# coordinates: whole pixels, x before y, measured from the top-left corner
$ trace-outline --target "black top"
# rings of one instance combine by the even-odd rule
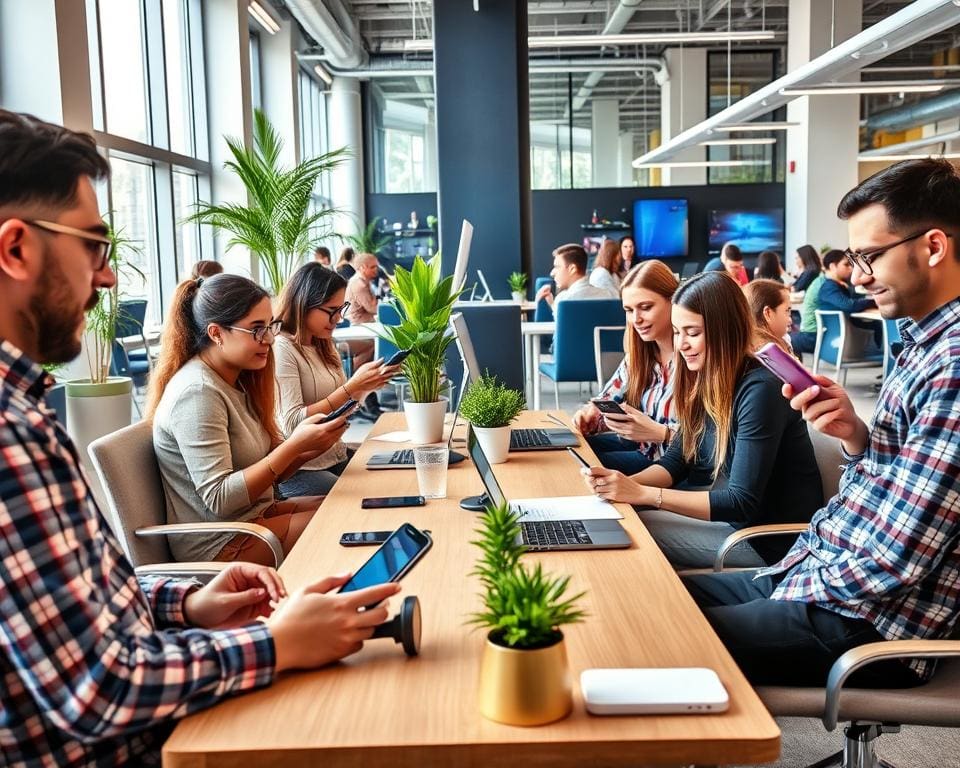
[[[801,273],[791,287],[791,290],[795,292],[805,291],[813,281],[822,272],[818,269],[814,269],[810,270],[806,270]]]
[[[346,281],[353,277],[356,272],[355,268],[349,263],[344,263],[336,269],[337,273],[341,275]]]
[[[821,478],[806,425],[799,412],[793,410],[781,393],[781,381],[755,361],[751,362],[737,385],[734,398],[730,444],[725,462],[709,495],[711,520],[727,522],[735,528],[761,524],[807,522],[823,504]],[[693,474],[712,471],[712,458],[716,433],[715,426],[708,416],[706,429],[694,462],[688,463],[683,459],[681,439],[676,437],[658,463],[670,473],[674,487]],[[756,539],[750,544],[768,562],[777,562],[794,541],[789,535]]]

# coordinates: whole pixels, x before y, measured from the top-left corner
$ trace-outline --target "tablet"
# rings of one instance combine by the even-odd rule
[[[726,711],[729,705],[729,697],[721,681],[713,670],[705,668],[627,668],[623,669],[588,669],[581,673],[580,684],[587,711],[596,715],[646,714],[677,713],[700,714]]]

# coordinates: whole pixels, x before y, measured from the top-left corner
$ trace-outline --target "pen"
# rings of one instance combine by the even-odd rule
[[[568,425],[558,418],[553,415],[554,414],[547,413],[547,418],[558,424],[563,427],[568,428]]]

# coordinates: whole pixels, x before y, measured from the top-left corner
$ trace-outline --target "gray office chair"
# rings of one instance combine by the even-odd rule
[[[153,445],[151,424],[141,421],[98,439],[89,445],[88,452],[106,495],[112,526],[126,554],[139,575],[171,575],[209,579],[226,566],[224,562],[174,562],[165,537],[217,533],[247,533],[263,541],[273,552],[276,567],[283,562],[283,549],[277,536],[265,526],[242,522],[166,524],[165,496]]]

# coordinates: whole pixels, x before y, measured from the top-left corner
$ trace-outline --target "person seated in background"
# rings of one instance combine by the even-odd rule
[[[342,249],[339,255],[337,263],[334,267],[335,271],[339,274],[346,280],[352,279],[356,271],[352,262],[356,253],[352,247],[347,246]]]
[[[779,255],[775,252],[767,250],[762,252],[758,255],[757,264],[754,270],[754,279],[764,279],[773,280],[782,284],[792,283],[792,278],[784,269],[781,263]]]
[[[781,283],[771,280],[759,279],[750,282],[743,290],[747,299],[754,322],[754,330],[753,349],[758,349],[771,341],[793,356],[789,335],[792,324],[789,289]]]
[[[583,247],[574,243],[558,246],[553,252],[553,267],[550,273],[559,291],[555,298],[549,284],[542,286],[536,295],[535,302],[544,299],[552,308],[557,302],[573,299],[611,299],[610,292],[591,285],[586,275],[587,253]]]
[[[346,414],[324,425],[319,414],[303,421],[285,441],[276,424],[275,382],[272,344],[281,324],[273,319],[270,296],[264,289],[243,276],[224,274],[205,279],[183,281],[176,289],[163,336],[160,357],[149,384],[146,418],[152,420],[154,444],[167,503],[167,523],[232,521],[260,523],[275,533],[288,553],[322,501],[318,495],[277,501],[273,484],[289,479],[303,464],[325,453],[338,441],[346,428]],[[274,557],[265,543],[246,534],[212,534],[207,536],[172,537],[168,544],[177,560],[242,560],[270,565]]]
[[[324,246],[317,246],[314,251],[314,261],[324,266],[330,268],[331,266],[332,260],[330,249]]]
[[[627,235],[620,239],[619,243],[620,249],[621,271],[624,274],[630,271],[635,266],[634,261],[636,254],[636,247],[634,237]]]
[[[280,577],[272,568],[250,564],[231,564],[203,587],[192,579],[137,575],[93,496],[75,446],[43,399],[53,382],[40,365],[67,363],[80,354],[85,311],[117,283],[108,261],[110,242],[98,207],[94,181],[107,181],[111,167],[91,136],[0,109],[0,296],[0,476],[0,638],[0,752],[5,766],[160,765],[160,747],[178,719],[241,693],[268,686],[284,670],[321,667],[355,652],[388,615],[386,604],[361,612],[400,590],[394,583],[345,594],[334,594],[350,575],[319,580],[288,596]]]
[[[594,267],[591,271],[589,278],[589,284],[608,293],[609,298],[619,298],[621,281],[620,274],[620,247],[618,243],[611,239],[604,240],[594,261]]]
[[[795,279],[791,286],[791,290],[798,293],[806,290],[810,285],[822,272],[822,264],[819,253],[813,246],[807,244],[799,247],[796,252],[794,273]]]
[[[193,264],[191,271],[191,278],[196,279],[200,277],[206,278],[218,274],[223,273],[224,269],[221,263],[211,260],[199,260]]]
[[[960,380],[960,255],[955,237],[960,230],[960,173],[946,160],[933,158],[899,162],[865,180],[842,198],[837,214],[848,223],[853,282],[873,295],[883,318],[899,318],[905,346],[892,373],[885,379],[869,426],[859,418],[845,390],[826,377],[816,376],[817,386],[798,393],[785,386],[784,393],[814,429],[840,441],[847,463],[837,491],[779,563],[758,573],[722,573],[684,578],[685,585],[750,682],[756,685],[824,686],[834,661],[851,648],[883,640],[950,638],[960,616]],[[856,671],[849,682],[855,687],[908,687],[929,679],[936,663],[928,658],[880,661]]]
[[[610,469],[595,467],[583,470],[588,487],[601,498],[653,509],[638,509],[638,515],[669,561],[677,568],[710,568],[721,542],[735,530],[752,524],[807,522],[823,502],[820,475],[805,423],[781,396],[781,382],[753,358],[753,324],[744,292],[723,273],[705,272],[682,284],[673,297],[672,319],[676,349],[683,361],[674,375],[674,401],[681,432],[657,462],[632,476]],[[740,567],[762,566],[780,559],[791,542],[778,537],[736,547],[727,562]],[[708,468],[716,481],[712,490],[680,490],[675,487],[694,471]]]
[[[374,254],[363,253],[354,257],[355,274],[348,280],[345,294],[347,305],[346,316],[351,325],[376,322],[379,300],[376,287],[379,271],[378,259]],[[360,366],[373,360],[375,344],[371,339],[349,342],[354,365]]]
[[[346,282],[335,272],[316,263],[310,263],[302,266],[289,278],[280,297],[276,314],[282,326],[274,344],[277,387],[277,414],[280,430],[288,439],[303,421],[318,414],[329,414],[351,399],[371,408],[368,418],[375,420],[369,398],[399,371],[399,366],[384,367],[381,360],[364,363],[348,380],[333,338],[333,332],[348,304],[345,300]],[[301,496],[328,493],[346,466],[352,452],[339,440],[325,452],[307,462],[291,477],[279,486],[284,496]]]
[[[834,310],[849,314],[875,308],[876,304],[872,297],[858,295],[850,283],[852,268],[842,250],[830,250],[823,257],[824,272],[808,288],[805,294],[801,314],[801,330],[791,333],[791,340],[794,350],[801,353],[811,353],[815,351],[817,334],[815,310]],[[870,328],[869,324],[861,327]]]
[[[624,278],[621,296],[625,314],[624,359],[597,397],[617,401],[628,416],[604,415],[589,401],[574,414],[573,422],[597,455],[602,465],[629,474],[634,474],[658,459],[672,438],[676,428],[674,409],[672,400],[674,355],[671,315],[671,298],[678,285],[673,273],[662,261],[650,260],[637,265]]]
[[[739,247],[734,242],[728,242],[722,247],[720,255],[709,260],[704,267],[703,272],[716,271],[725,272],[731,276],[739,285],[744,286],[749,282],[749,277],[743,263],[743,256]]]

